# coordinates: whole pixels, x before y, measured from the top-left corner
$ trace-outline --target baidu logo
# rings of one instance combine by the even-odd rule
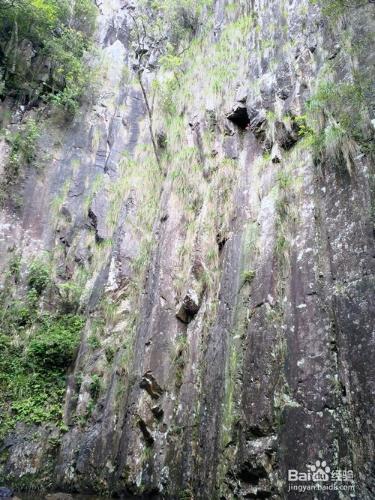
[[[331,470],[330,468],[325,461],[319,462],[321,461],[317,460],[314,465],[307,465],[307,467],[311,472],[311,477],[312,481],[328,481],[330,478],[329,473],[330,475]]]
[[[296,491],[300,492],[309,491],[346,491],[351,497],[354,493],[354,476],[352,470],[332,470],[325,460],[317,460],[312,464],[306,464],[306,471],[300,471],[292,469],[288,470],[289,491]]]

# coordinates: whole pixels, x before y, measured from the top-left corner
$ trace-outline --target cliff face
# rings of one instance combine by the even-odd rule
[[[174,65],[158,65],[158,45],[135,46],[131,35],[137,28],[138,5],[112,0],[98,6],[97,89],[92,103],[84,103],[72,122],[62,124],[58,117],[34,110],[24,111],[8,98],[1,105],[11,118],[7,128],[14,131],[34,115],[41,127],[36,166],[26,166],[1,211],[0,262],[6,296],[25,301],[32,263],[37,258],[48,262],[49,283],[39,295],[38,311],[55,311],[64,305],[86,319],[78,351],[68,371],[62,418],[30,418],[7,406],[9,428],[3,437],[0,460],[2,481],[19,487],[181,498],[312,498],[311,493],[288,492],[288,469],[306,472],[306,465],[325,460],[332,470],[354,470],[355,498],[374,498],[374,257],[372,214],[374,96],[368,84],[373,76],[374,3],[365,1],[342,7],[340,2],[325,2],[325,8],[307,0],[252,0],[236,2],[221,0],[203,5],[196,31]],[[7,168],[10,144],[1,138],[2,170]],[[339,498],[339,492],[316,492],[317,498]],[[139,73],[140,52],[148,57],[143,73]],[[10,270],[16,256],[20,265],[17,279]],[[32,336],[36,327],[33,323],[23,335]]]

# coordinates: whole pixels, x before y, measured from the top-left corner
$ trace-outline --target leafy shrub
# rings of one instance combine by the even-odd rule
[[[108,363],[111,363],[113,360],[115,355],[115,351],[114,347],[110,346],[107,346],[105,350],[105,356]]]
[[[95,401],[98,399],[101,387],[101,382],[99,376],[96,374],[95,373],[92,377],[90,384],[89,390],[91,398]]]
[[[358,77],[356,81],[335,83],[331,81],[320,81],[316,91],[307,102],[305,115],[300,118],[300,135],[307,138],[317,154],[328,153],[332,156],[336,152],[341,149],[342,144],[348,143],[350,138],[361,145],[364,150],[373,150],[372,135],[366,126],[366,105],[365,96],[368,91],[368,82]]]
[[[10,305],[6,311],[6,316],[9,322],[13,323],[15,327],[25,327],[31,324],[33,319],[34,313],[28,306],[23,303],[18,301],[14,301]]]
[[[72,282],[68,282],[59,285],[59,291],[61,299],[61,307],[64,312],[70,313],[75,312],[79,309],[81,296],[83,290],[81,286],[76,283]]]
[[[94,334],[92,335],[90,335],[88,339],[88,345],[93,349],[98,349],[101,345],[100,339]]]
[[[46,50],[54,55],[53,64],[53,73],[56,80],[64,82],[63,88],[58,92],[52,93],[51,98],[52,102],[66,109],[70,114],[74,114],[78,107],[80,99],[84,89],[89,84],[91,77],[89,69],[84,67],[84,60],[83,58],[87,45],[83,34],[69,28],[65,28],[61,33],[59,39],[52,39],[47,43]]]
[[[36,303],[27,301],[13,300],[7,298],[4,304],[4,300],[0,300],[0,332],[8,336],[12,336],[30,326],[35,320],[37,315],[35,308]]]
[[[19,175],[20,169],[23,165],[32,164],[35,159],[37,143],[40,134],[38,126],[34,120],[30,119],[15,133],[8,136],[7,139],[10,144],[10,151],[8,163],[6,167],[6,183],[8,184],[15,181]]]
[[[16,282],[19,278],[21,269],[21,258],[19,255],[15,255],[10,259],[9,266],[9,271],[10,275],[14,278]]]
[[[335,17],[342,14],[347,10],[351,8],[357,8],[366,5],[368,2],[368,0],[310,0],[311,3],[320,5],[324,14],[330,16]]]
[[[30,266],[28,276],[28,285],[29,289],[34,290],[39,296],[45,290],[50,282],[50,268],[43,262],[39,260],[35,260]]]
[[[254,278],[255,278],[255,274],[256,274],[254,270],[246,270],[248,271],[244,271],[243,276],[243,284],[251,284]]]
[[[46,313],[40,311],[39,306],[41,293],[49,283],[49,267],[41,260],[34,261],[30,267],[27,278],[29,289],[24,299],[13,298],[14,276],[19,274],[21,263],[17,256],[10,263],[4,288],[0,293],[0,361],[0,437],[5,435],[19,422],[39,424],[43,422],[53,422],[60,426],[62,425],[62,412],[64,396],[66,388],[66,370],[73,360],[79,341],[80,333],[85,321],[83,316]]]
[[[91,47],[91,38],[95,27],[96,9],[93,2],[89,0],[77,0],[73,2],[66,0],[3,0],[0,4],[0,48],[0,72],[4,75],[0,87],[3,94],[9,94],[22,97],[27,101],[36,99],[41,96],[47,97],[54,96],[54,101],[73,113],[86,84],[90,78],[89,72],[83,63],[84,53]],[[33,67],[33,62],[26,64],[22,59],[22,53],[19,49],[21,44],[26,41],[30,42],[34,54],[33,61],[51,63],[49,78],[41,83],[38,73]]]
[[[79,342],[80,333],[84,324],[84,321],[81,316],[72,315],[68,315],[60,318],[47,318],[44,324],[36,333],[31,340],[28,346],[28,354],[33,362],[39,368],[51,370],[55,370],[66,369],[72,361]]]
[[[46,391],[43,382],[39,380],[39,383],[34,384],[33,388],[32,395],[23,399],[17,400],[13,403],[11,408],[15,416],[15,421],[22,421],[28,423],[40,424],[46,421],[56,420],[62,417],[62,412],[61,399],[65,391],[63,387],[57,388],[53,391]]]

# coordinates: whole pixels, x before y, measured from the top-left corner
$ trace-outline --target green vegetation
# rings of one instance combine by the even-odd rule
[[[176,338],[175,347],[175,353],[173,361],[176,370],[175,377],[175,384],[176,388],[180,388],[183,382],[183,378],[186,361],[186,358],[188,350],[188,340],[187,335],[180,335]]]
[[[11,95],[27,103],[50,99],[71,113],[75,111],[85,87],[90,81],[90,72],[83,62],[85,53],[91,46],[91,38],[95,27],[96,9],[90,0],[78,0],[72,3],[67,0],[3,0],[0,4],[0,77],[0,95]]]
[[[42,322],[40,328],[33,334],[28,343],[27,354],[30,358],[31,364],[38,368],[45,370],[55,370],[66,369],[72,361],[79,339],[79,334],[84,324],[83,319],[79,316],[67,315],[62,317],[56,316],[46,316],[41,318]]]
[[[346,130],[352,130],[354,135],[360,134],[359,123],[357,123],[363,110],[365,94],[369,89],[363,81],[361,83],[359,75],[355,82],[342,82],[338,83],[328,80],[320,81],[318,86],[312,97],[308,100],[307,109],[310,114],[324,111],[328,115],[335,115],[341,126]]]
[[[98,349],[101,345],[101,343],[99,338],[97,335],[93,334],[88,337],[88,344],[93,350]]]
[[[163,78],[154,83],[154,87],[157,87],[159,100],[166,115],[173,118],[183,112],[185,106],[189,106],[192,98],[192,88],[195,88],[195,99],[199,100],[210,96],[214,101],[221,101],[230,88],[234,81],[238,80],[243,72],[247,55],[246,45],[245,41],[251,30],[255,25],[255,18],[250,15],[240,16],[240,17],[224,27],[217,42],[212,44],[203,33],[188,44],[184,50],[177,53],[178,57],[165,57],[161,59],[161,65]],[[201,79],[201,67],[205,67],[205,79]],[[194,84],[200,80],[199,88]],[[228,53],[233,55],[228,61]]]
[[[69,313],[73,313],[77,312],[80,306],[80,300],[83,293],[83,286],[81,286],[75,282],[70,281],[70,282],[63,283],[59,285],[59,292],[61,299],[61,307],[63,311]]]
[[[248,270],[243,272],[242,281],[243,285],[247,284],[251,284],[251,283],[255,277],[256,274],[254,270]]]
[[[351,158],[355,149],[355,145],[359,145],[364,152],[373,152],[373,145],[372,136],[367,125],[368,119],[367,115],[366,96],[368,85],[357,75],[356,80],[349,83],[345,82],[335,83],[330,80],[321,80],[318,84],[316,90],[306,104],[305,114],[294,119],[299,129],[299,134],[304,140],[305,145],[311,146],[317,158],[326,157],[339,159],[343,158],[348,170],[351,170]]]
[[[312,4],[316,4],[320,5],[324,14],[328,16],[334,17],[345,13],[348,9],[353,8],[357,8],[364,5],[368,4],[368,0],[310,0]]]
[[[18,131],[8,136],[7,139],[10,144],[10,151],[8,167],[9,171],[8,175],[13,177],[17,175],[20,164],[31,164],[35,159],[37,141],[40,134],[39,129],[35,121],[31,119],[27,120]]]
[[[203,12],[211,8],[212,0],[150,0],[141,0],[137,5],[137,9],[135,18],[137,27],[143,23],[147,28],[147,33],[136,33],[137,42],[140,36],[146,35],[149,40],[157,41],[165,54],[172,54],[176,56],[176,52],[184,48],[203,27],[202,16]]]
[[[313,146],[315,156],[319,158],[326,157],[340,161],[336,164],[345,165],[349,173],[353,162],[352,158],[356,150],[360,149],[365,153],[374,153],[373,138],[368,111],[371,105],[373,74],[371,65],[362,64],[358,70],[358,61],[372,48],[373,40],[363,30],[355,31],[339,29],[339,40],[342,53],[353,63],[346,78],[342,77],[342,56],[333,57],[331,61],[327,62],[320,72],[315,89],[307,104],[304,115],[299,118],[301,126],[300,135],[304,137],[305,141]],[[328,22],[333,30],[337,29],[334,24],[342,21],[343,16],[350,16],[354,10],[368,5],[368,0],[309,0],[321,7],[323,14],[328,15]]]
[[[2,316],[0,324],[1,329],[0,340],[1,349],[3,354],[0,363],[0,385],[1,391],[0,405],[1,409],[0,426],[3,434],[20,421],[28,423],[39,423],[50,421],[61,422],[62,412],[62,404],[65,391],[65,376],[66,370],[72,361],[79,342],[79,335],[84,323],[83,317],[77,316],[63,316],[48,314],[40,314],[35,310],[14,302],[7,310],[8,314]],[[22,316],[16,317],[17,311],[22,311]],[[36,331],[29,332],[32,323]],[[15,318],[13,322],[11,317]]]
[[[98,399],[101,387],[101,381],[98,375],[96,374],[94,374],[91,379],[89,390],[91,398],[95,401]]]
[[[14,286],[19,283],[22,265],[20,260],[17,256],[11,260],[4,287],[0,296],[0,347],[2,354],[0,362],[0,434],[4,435],[19,421],[38,424],[51,421],[61,425],[62,407],[66,382],[66,371],[72,362],[79,344],[80,334],[85,321],[82,315],[71,314],[63,314],[61,310],[42,311],[40,307],[41,296],[51,287],[52,283],[50,267],[41,260],[34,260],[30,265],[25,277],[27,288],[26,294],[22,297],[14,297]]]
[[[42,260],[34,260],[31,264],[29,269],[27,282],[29,290],[34,290],[39,297],[47,287],[50,282],[50,270],[49,266],[45,264]]]
[[[177,68],[179,69],[182,61],[180,57],[191,46],[193,38],[201,28],[201,13],[211,5],[211,0],[151,0],[141,0],[134,9],[128,10],[128,14],[131,19],[130,34],[130,44],[137,63],[133,67],[136,71],[136,76],[142,92],[144,102],[148,117],[148,123],[150,135],[155,157],[160,171],[165,174],[161,162],[157,138],[154,129],[154,105],[155,91],[159,84],[153,85],[153,96],[143,81],[143,73],[145,69],[155,69],[155,66],[161,66],[173,75],[174,80],[178,83]],[[157,48],[159,53],[158,61],[153,60],[149,47]]]
[[[212,2],[209,0],[153,0],[151,3],[153,10],[161,14],[161,19],[163,23],[168,29],[168,42],[177,47],[184,39],[188,41],[197,34],[202,25],[202,15],[203,11],[209,8]]]
[[[29,118],[16,132],[8,133],[6,137],[10,147],[10,151],[8,160],[5,166],[5,172],[0,184],[0,202],[3,202],[8,194],[9,187],[18,180],[22,168],[33,164],[35,160],[37,143],[40,133],[39,128],[35,121]]]

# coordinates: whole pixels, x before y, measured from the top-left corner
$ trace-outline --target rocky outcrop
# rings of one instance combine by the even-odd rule
[[[27,168],[15,191],[23,203],[4,205],[0,221],[0,268],[12,276],[12,297],[25,297],[27,266],[38,255],[50,255],[52,287],[40,295],[40,311],[60,306],[62,296],[72,310],[78,310],[87,318],[74,364],[68,368],[62,420],[17,424],[7,432],[0,449],[1,483],[27,488],[31,485],[53,491],[117,494],[129,498],[311,498],[311,492],[289,491],[288,470],[306,472],[311,465],[325,461],[331,471],[353,471],[353,481],[339,483],[353,489],[316,492],[317,498],[374,498],[374,363],[373,320],[374,242],[371,221],[373,161],[371,119],[373,96],[365,83],[373,77],[369,35],[374,31],[372,2],[347,6],[333,17],[313,1],[213,2],[213,9],[201,8],[198,24],[181,10],[184,26],[195,25],[188,45],[176,61],[159,59],[161,48],[152,47],[152,56],[140,73],[142,54],[134,51],[130,34],[139,5],[115,0],[98,5],[99,94],[93,105],[86,103],[72,122],[62,126],[53,114],[43,118],[38,157],[44,168]],[[10,271],[15,253],[22,259],[18,279]],[[2,165],[5,169],[10,146],[0,138]]]

